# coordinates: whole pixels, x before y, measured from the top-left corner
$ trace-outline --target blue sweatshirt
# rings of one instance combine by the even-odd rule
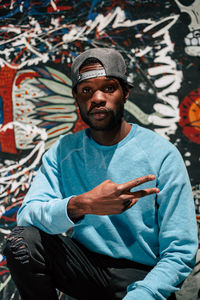
[[[198,244],[194,203],[191,187],[186,169],[180,153],[172,144],[152,131],[133,124],[131,130],[127,136],[117,144],[110,146],[100,145],[92,139],[89,129],[73,134],[61,137],[43,156],[43,163],[35,178],[31,187],[18,213],[18,225],[27,226],[33,225],[50,234],[56,234],[64,232],[74,226],[73,237],[90,250],[117,258],[124,258],[154,267],[142,281],[134,282],[127,287],[127,293],[123,300],[138,300],[167,299],[171,292],[178,290],[177,286],[187,277],[193,268]],[[160,191],[157,195],[153,194],[140,199],[133,207],[119,215],[102,216],[96,215],[87,215],[75,225],[70,219],[67,213],[67,204],[72,196],[79,195],[92,189],[107,179],[120,183],[126,182],[138,177],[154,173],[156,179],[132,190],[138,190],[142,188],[158,187]]]

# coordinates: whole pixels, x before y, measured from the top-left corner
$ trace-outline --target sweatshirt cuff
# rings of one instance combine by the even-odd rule
[[[66,207],[65,212],[67,220],[69,223],[69,225],[70,223],[73,227],[75,224],[70,218],[68,214],[68,211],[67,207],[69,202],[71,198],[75,197],[77,195],[73,195],[67,198],[65,198]]]
[[[48,228],[48,232],[52,234],[59,234],[65,232],[72,227],[74,227],[74,223],[69,217],[67,213],[67,206],[70,199],[75,196],[71,196],[69,197],[62,199],[64,200],[56,201],[52,201],[52,205],[49,212],[49,216],[51,216],[51,219],[47,220],[49,221],[47,226]]]
[[[138,287],[133,290],[129,291],[123,299],[124,300],[139,300],[137,299],[144,300],[154,300],[156,299],[152,292],[148,289],[144,287]]]

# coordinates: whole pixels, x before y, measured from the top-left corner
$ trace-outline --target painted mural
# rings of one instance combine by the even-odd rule
[[[97,47],[112,47],[119,50],[126,60],[129,73],[129,79],[134,85],[125,108],[125,117],[128,121],[137,123],[153,130],[176,145],[182,155],[190,176],[196,208],[198,226],[200,226],[200,0],[132,0],[126,1],[72,0],[68,1],[56,0],[0,0],[0,248],[4,245],[5,238],[16,225],[16,214],[31,183],[40,165],[42,155],[57,139],[62,134],[72,134],[86,127],[82,121],[71,91],[70,68],[73,59],[85,49]],[[19,295],[6,266],[5,257],[0,253],[0,300],[20,300]],[[200,281],[199,276],[200,260],[198,260],[194,271],[177,294],[177,299],[192,300],[200,299]],[[67,296],[61,294],[60,299],[67,299]]]

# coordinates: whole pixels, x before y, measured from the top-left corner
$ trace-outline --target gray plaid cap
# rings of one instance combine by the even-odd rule
[[[110,48],[93,48],[88,50],[87,50],[75,58],[72,65],[71,70],[72,88],[73,88],[80,82],[87,79],[102,76],[113,77],[121,79],[125,82],[131,87],[133,86],[127,81],[126,70],[126,65],[124,60],[122,56],[117,50]],[[103,66],[105,68],[102,70],[95,70],[79,74],[79,71],[81,66],[87,58],[95,58],[99,60]]]

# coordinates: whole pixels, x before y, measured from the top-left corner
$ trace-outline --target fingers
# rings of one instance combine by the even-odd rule
[[[134,192],[129,192],[128,194],[124,194],[119,197],[122,199],[124,199],[124,208],[125,210],[131,208],[139,199],[140,198],[147,196],[151,194],[154,194],[159,192],[159,189],[157,188],[151,188],[147,189],[141,190]]]
[[[135,198],[139,198],[144,197],[151,194],[159,193],[160,190],[157,188],[151,188],[147,189],[141,190],[134,192],[132,192],[132,196]]]
[[[132,188],[142,184],[146,182],[151,181],[155,179],[155,176],[153,175],[148,175],[144,176],[137,178],[125,183],[121,184],[118,185],[118,190],[122,191],[129,190]]]
[[[126,204],[124,208],[124,211],[130,209],[138,200],[138,198],[134,198],[134,199],[129,200]]]
[[[157,188],[147,188],[149,189],[138,190],[140,191],[128,192],[120,195],[120,199],[124,199],[124,201],[129,201],[136,198],[141,198],[146,196],[149,195],[157,193],[158,193],[161,191]]]
[[[157,188],[149,188],[151,189],[146,189],[135,192],[129,193],[126,203],[124,207],[124,210],[128,210],[129,209],[134,205],[136,204],[136,203],[139,199],[140,198],[144,197],[151,194],[158,193],[159,191],[159,189]]]

